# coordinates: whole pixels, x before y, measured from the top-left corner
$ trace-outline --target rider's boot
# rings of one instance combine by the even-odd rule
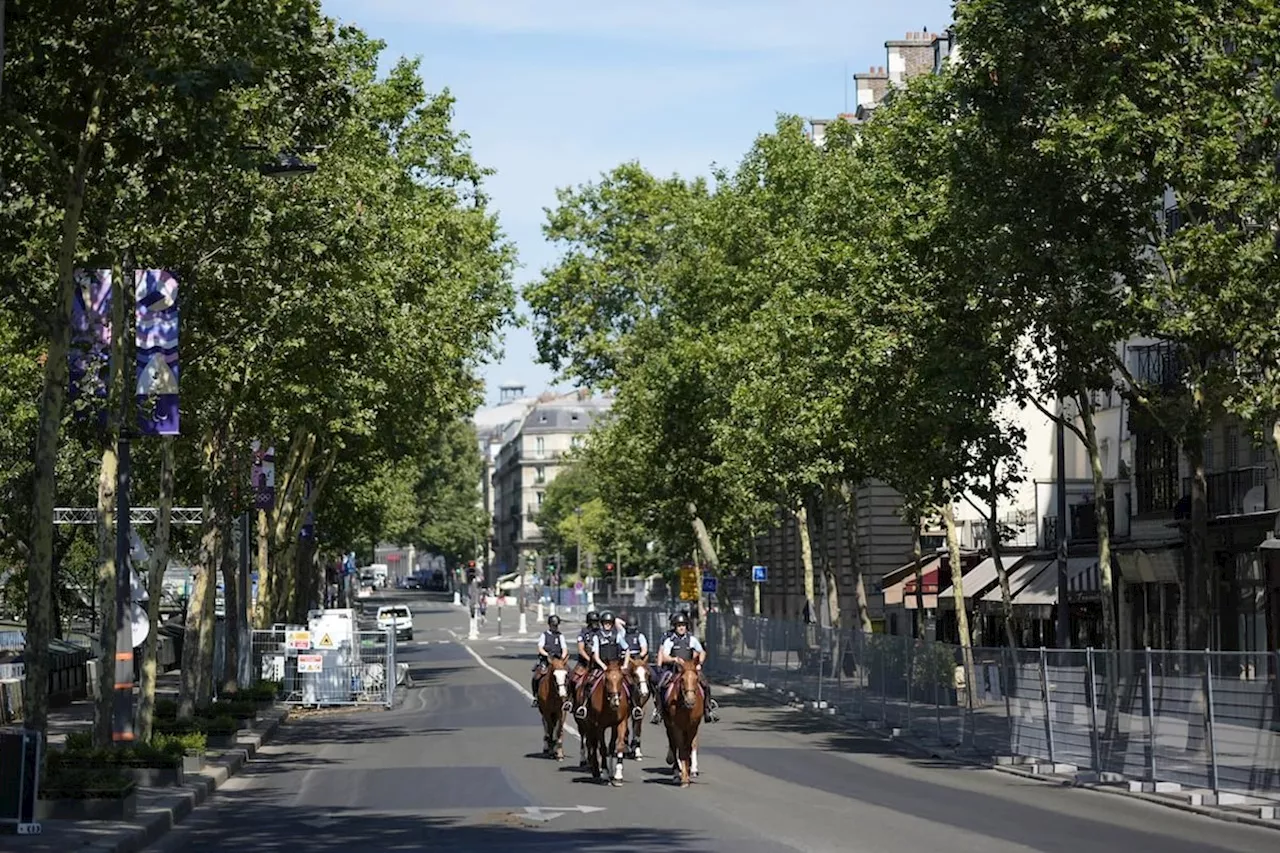
[[[712,698],[710,685],[709,682],[704,680],[703,683],[703,688],[706,700],[704,711],[704,722],[708,723],[719,722],[719,716],[714,712],[718,707],[718,703]]]

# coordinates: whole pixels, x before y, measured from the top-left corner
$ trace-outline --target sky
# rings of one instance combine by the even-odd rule
[[[852,74],[887,64],[883,41],[921,30],[940,31],[951,22],[951,0],[642,0],[323,0],[324,12],[385,42],[384,68],[404,56],[421,59],[421,72],[430,92],[448,88],[456,99],[454,128],[468,133],[476,161],[496,171],[487,188],[506,235],[518,247],[516,282],[522,286],[556,261],[557,250],[542,239],[544,209],[554,204],[556,188],[590,182],[619,163],[635,159],[655,174],[708,175],[713,164],[734,167],[758,134],[770,132],[780,114],[831,119],[853,101]],[[520,384],[530,393],[568,386],[539,362],[532,332],[526,327],[505,329],[502,358],[483,367],[487,404],[496,402],[500,384]]]

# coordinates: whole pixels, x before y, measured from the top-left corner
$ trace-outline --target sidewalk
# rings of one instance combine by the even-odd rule
[[[745,680],[739,677],[712,674],[722,693],[750,693],[827,721],[833,730],[853,728],[862,733],[899,743],[926,757],[994,770],[1051,785],[1089,789],[1103,793],[1133,798],[1170,808],[1221,820],[1280,830],[1280,804],[1262,798],[1185,788],[1172,783],[1146,783],[1124,780],[1117,774],[1097,774],[1080,771],[1075,765],[990,757],[952,746],[933,743],[909,730],[886,727],[881,721],[867,718],[854,706],[837,707],[809,696],[802,696],[788,689]]]
[[[95,821],[41,820],[41,834],[32,836],[0,836],[0,848],[9,853],[70,853],[75,850],[96,853],[138,853],[159,839],[240,770],[275,733],[288,716],[287,709],[277,708],[250,729],[239,732],[236,749],[209,750],[203,771],[186,775],[184,785],[155,788],[141,787],[136,789],[136,816],[130,821]],[[51,710],[49,718],[49,745],[61,749],[68,733],[91,729],[93,719],[93,703],[85,698],[65,707]],[[177,696],[177,671],[163,675],[158,682],[157,695]]]

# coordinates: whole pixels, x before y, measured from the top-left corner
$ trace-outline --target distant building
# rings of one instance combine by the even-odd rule
[[[612,398],[593,396],[590,391],[582,390],[563,395],[543,395],[530,406],[520,420],[510,422],[491,436],[489,447],[493,452],[490,490],[493,522],[492,551],[489,579],[518,569],[527,555],[537,551],[544,538],[536,520],[548,486],[562,468],[566,455],[582,445],[591,427],[611,406]]]

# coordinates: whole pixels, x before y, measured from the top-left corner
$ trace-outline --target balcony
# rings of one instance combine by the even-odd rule
[[[1144,387],[1166,391],[1175,391],[1181,388],[1186,365],[1184,357],[1178,347],[1173,342],[1161,342],[1153,345],[1131,348],[1128,352],[1128,368],[1135,381]]]
[[[1068,527],[1067,542],[1095,542],[1098,538],[1098,528],[1095,503],[1091,498],[1085,502],[1068,506]],[[1054,516],[1044,516],[1041,521],[1043,547],[1050,550],[1056,549],[1058,545],[1058,518]],[[1116,531],[1116,504],[1113,484],[1107,484],[1105,504],[1108,515],[1109,527],[1114,537]]]
[[[1206,474],[1207,502],[1209,517],[1217,517],[1239,515],[1262,511],[1269,506],[1267,466],[1252,466]],[[1183,494],[1190,495],[1192,482],[1191,478],[1183,478],[1182,483]]]

